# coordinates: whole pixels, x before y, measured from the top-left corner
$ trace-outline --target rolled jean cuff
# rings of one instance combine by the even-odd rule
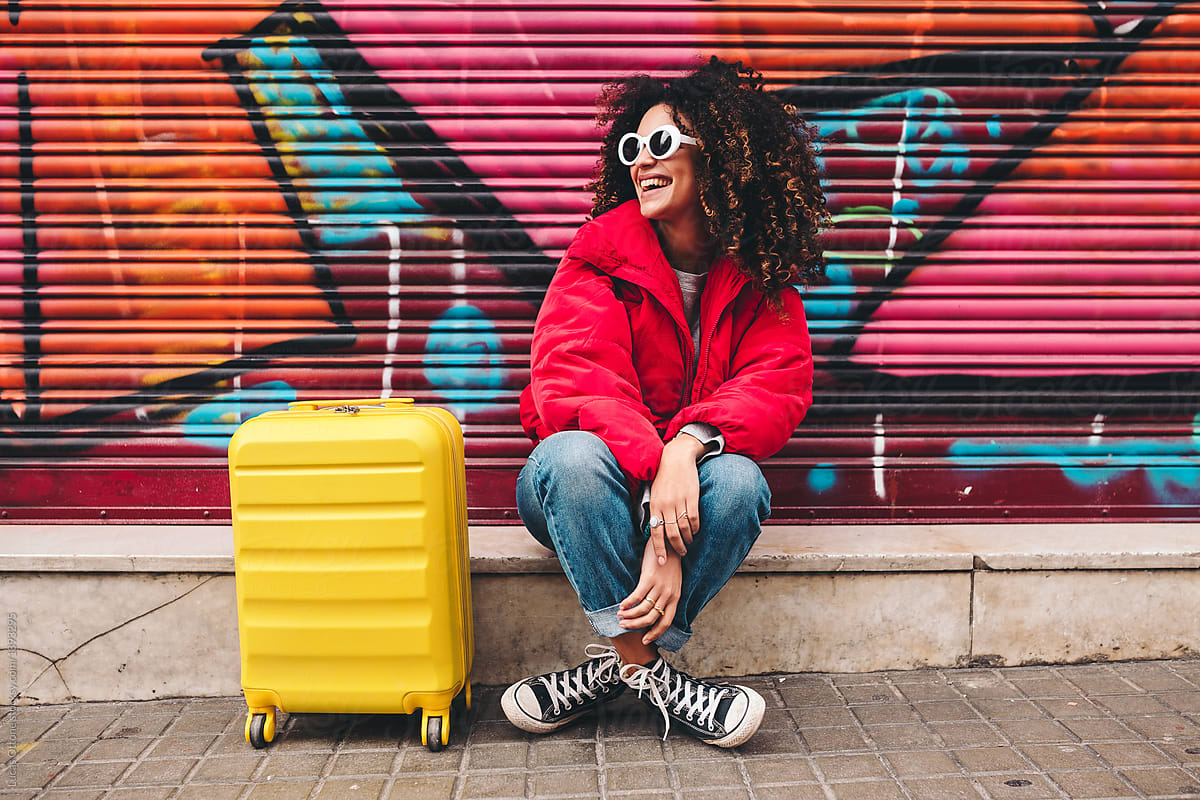
[[[618,612],[620,605],[616,604],[596,611],[584,611],[587,618],[597,635],[607,638],[612,638],[625,634],[630,633],[634,630],[621,627]],[[672,652],[677,652],[690,638],[692,634],[684,631],[673,624],[653,643],[660,648]]]

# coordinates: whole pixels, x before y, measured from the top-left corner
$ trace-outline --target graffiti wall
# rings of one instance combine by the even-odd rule
[[[514,520],[512,486],[529,445],[518,427],[516,397],[527,380],[531,325],[557,259],[591,206],[584,188],[597,159],[594,99],[604,82],[635,72],[673,75],[712,55],[752,65],[821,132],[820,160],[835,228],[828,233],[829,283],[804,292],[817,359],[816,405],[783,452],[765,466],[775,494],[775,520],[938,520],[1195,518],[1200,491],[1200,4],[1127,2],[810,3],[671,0],[664,2],[283,2],[203,0],[121,4],[8,0],[0,31],[0,520],[227,521],[226,442],[241,420],[296,399],[405,396],[450,407],[466,427],[471,515],[478,522]]]

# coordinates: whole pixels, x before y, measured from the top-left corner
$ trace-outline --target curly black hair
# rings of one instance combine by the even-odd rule
[[[818,233],[830,225],[812,145],[814,132],[791,107],[763,89],[762,75],[738,62],[731,64],[715,58],[684,77],[663,80],[640,74],[606,85],[598,100],[597,124],[605,128],[596,178],[586,187],[594,193],[593,217],[637,196],[628,168],[618,158],[618,140],[627,132],[636,130],[644,114],[656,104],[667,104],[680,129],[698,139],[701,156],[696,169],[697,186],[708,229],[721,250],[777,305],[781,291],[790,284],[820,282],[826,269]]]

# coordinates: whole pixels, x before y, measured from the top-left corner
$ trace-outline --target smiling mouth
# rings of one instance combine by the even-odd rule
[[[671,179],[663,177],[652,177],[643,179],[640,183],[640,189],[644,192],[667,187],[672,183]]]

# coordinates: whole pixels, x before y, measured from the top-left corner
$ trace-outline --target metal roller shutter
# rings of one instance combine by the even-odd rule
[[[838,225],[828,236],[830,282],[805,296],[817,357],[816,405],[784,451],[765,466],[775,492],[775,520],[1193,518],[1200,501],[1199,315],[1200,273],[1200,16],[1194,3],[638,2],[199,2],[63,3],[12,0],[0,22],[0,508],[7,521],[227,520],[224,447],[240,420],[298,398],[405,396],[449,406],[466,425],[472,519],[480,522],[513,520],[512,484],[529,446],[517,423],[516,397],[527,380],[531,324],[556,261],[591,204],[583,189],[596,159],[593,101],[603,82],[638,70],[671,75],[710,55],[751,63],[820,130],[829,204]]]

